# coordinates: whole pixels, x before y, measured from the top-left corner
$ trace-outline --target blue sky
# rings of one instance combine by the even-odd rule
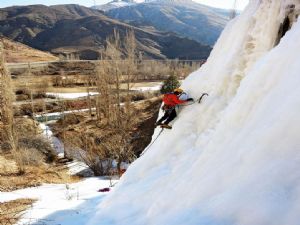
[[[59,0],[0,0],[0,8],[6,7],[14,5],[21,5],[42,4],[46,5],[67,4],[78,4],[87,6],[91,6],[95,3],[93,2],[96,1],[96,4],[103,4],[110,1],[111,0]],[[220,8],[232,8],[234,4],[234,0],[193,0],[195,1],[204,4],[209,5]],[[238,0],[237,8],[241,10],[246,6],[249,1],[250,0]]]

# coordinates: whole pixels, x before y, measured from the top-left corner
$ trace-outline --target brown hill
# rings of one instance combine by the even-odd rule
[[[153,58],[160,59],[169,58],[192,59],[206,59],[211,49],[209,46],[205,46],[195,41],[179,37],[171,33],[160,32],[156,31],[137,28],[106,17],[92,16],[74,20],[64,20],[59,22],[52,28],[38,34],[33,41],[31,45],[39,49],[50,50],[54,53],[69,52],[75,52],[79,54],[80,58],[89,59],[97,58],[99,53],[104,46],[107,38],[113,34],[115,28],[120,34],[121,41],[125,36],[127,31],[133,28],[137,41],[137,47],[139,51],[141,51],[146,58]]]
[[[9,63],[23,63],[30,62],[51,61],[55,61],[59,59],[53,55],[49,53],[34,49],[30,47],[20,43],[16,42],[4,37],[0,37],[0,41],[3,43],[6,61]]]
[[[105,12],[106,15],[112,18],[139,26],[146,26],[144,25],[152,26],[159,30],[169,32],[173,32],[178,35],[192,39],[198,42],[213,46],[222,31],[229,20],[229,10],[222,10],[200,4],[190,0],[156,0],[154,1],[132,5],[125,7],[120,7],[109,10]]]
[[[134,30],[137,40],[138,51],[141,51],[146,58],[154,58],[161,59],[168,58],[191,59],[203,59],[207,58],[211,50],[211,48],[196,41],[181,37],[173,33],[167,32],[160,32],[152,28],[138,28],[108,17],[100,11],[76,5],[62,5],[49,7],[40,5],[32,6],[12,7],[0,9],[0,34],[2,34],[38,49],[58,54],[63,54],[74,53],[82,59],[97,59],[101,50],[105,45],[105,39],[113,34],[114,29],[120,32],[121,39],[124,38],[126,32],[130,29]]]

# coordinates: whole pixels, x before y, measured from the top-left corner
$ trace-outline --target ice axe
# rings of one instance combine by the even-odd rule
[[[204,96],[210,96],[206,93],[203,93],[199,99],[198,102],[200,104]]]

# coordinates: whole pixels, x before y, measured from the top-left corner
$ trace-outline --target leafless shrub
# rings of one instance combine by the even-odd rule
[[[100,145],[101,140],[96,138],[93,133],[88,132],[85,130],[81,136],[68,136],[64,141],[67,147],[69,156],[79,159],[85,162],[86,165],[93,171],[96,176],[108,175],[109,172],[112,166],[112,155],[105,147],[102,143]]]
[[[20,154],[20,160],[22,160],[22,164],[25,166],[41,166],[44,161],[44,155],[39,151],[35,148],[24,148],[19,150]]]
[[[137,92],[136,94],[132,94],[131,97],[131,101],[139,101],[147,99],[147,97],[146,93],[142,92]]]
[[[154,97],[156,97],[160,95],[161,94],[157,91],[153,92],[154,91],[143,91],[145,92],[140,92],[132,93],[131,96],[131,101],[138,101],[150,99]]]
[[[37,135],[39,136],[34,136],[20,137],[18,143],[19,149],[20,147],[21,156],[24,156],[23,153],[24,150],[27,151],[30,149],[33,151],[33,148],[36,152],[36,154],[39,154],[44,157],[37,157],[42,160],[41,161],[41,162],[45,160],[46,162],[50,163],[54,161],[56,157],[56,155],[55,151],[51,145],[49,141],[49,140],[42,136]],[[25,156],[25,162],[27,160]],[[22,148],[23,150],[23,151],[21,150]],[[21,160],[23,160],[22,157]]]
[[[0,225],[12,225],[17,223],[17,222],[23,214],[26,209],[30,208],[35,201],[36,200],[30,199],[17,199],[19,200],[15,200],[3,203],[0,203]]]
[[[169,60],[140,60],[138,63],[138,70],[137,79],[140,80],[147,81],[154,80],[152,81],[162,80],[166,79],[169,75],[174,75],[178,77],[180,79],[184,79],[186,76],[200,67],[204,61],[191,61]]]

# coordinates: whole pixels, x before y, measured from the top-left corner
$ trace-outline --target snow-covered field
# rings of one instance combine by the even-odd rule
[[[81,182],[70,184],[45,184],[41,186],[32,188],[28,188],[11,192],[0,192],[0,203],[6,202],[19,199],[33,199],[37,200],[29,210],[27,210],[18,223],[20,225],[55,225],[59,224],[64,225],[78,225],[85,224],[88,219],[94,214],[96,205],[100,203],[107,194],[109,192],[97,192],[101,189],[110,187],[111,191],[112,189],[111,185],[115,185],[119,180],[111,180],[93,177],[94,178],[84,178]],[[40,123],[40,127],[43,131],[44,135],[49,138],[58,153],[63,156],[63,149],[61,145],[60,140],[53,136],[52,132],[46,124]],[[74,175],[90,169],[82,162],[74,160],[73,162],[67,164],[70,175]]]
[[[46,95],[49,96],[53,96],[60,99],[75,99],[79,98],[86,97],[89,95],[92,96],[100,94],[97,92],[81,92],[77,93],[79,92],[73,93],[63,93],[51,92],[47,92]]]
[[[146,87],[134,87],[130,89],[132,90],[144,92],[151,91],[157,91],[161,89],[161,85],[156,85],[158,86]]]
[[[99,204],[108,193],[97,192],[100,189],[109,187],[110,181],[99,178],[88,178],[78,183],[70,184],[46,184],[39,187],[29,188],[7,193],[3,192],[0,192],[0,202],[5,202],[22,198],[26,198],[37,199],[32,208],[27,211],[18,224],[23,225],[78,225],[85,224],[88,219],[95,213],[97,204]],[[118,181],[112,181],[114,183]]]

